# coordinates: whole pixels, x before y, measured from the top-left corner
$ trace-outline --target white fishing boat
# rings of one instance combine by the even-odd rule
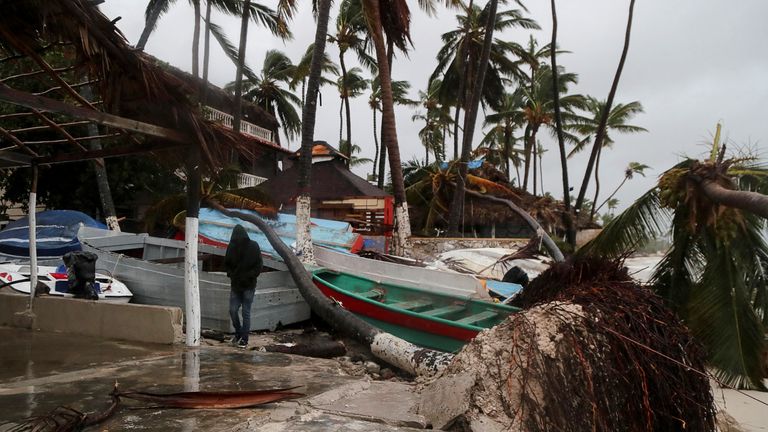
[[[123,281],[134,294],[134,303],[180,307],[184,309],[185,296],[184,287],[184,241],[154,237],[147,234],[131,234],[84,227],[78,234],[83,250],[95,253],[98,257],[99,266],[109,269],[112,275]],[[295,286],[292,277],[283,263],[264,255],[265,271],[259,276],[251,313],[251,330],[272,330],[281,325],[286,325],[306,320],[310,315],[310,309]],[[199,282],[202,327],[225,332],[232,332],[229,314],[230,281],[225,272],[221,271],[225,249],[200,243],[199,248]]]
[[[29,264],[3,263],[0,266],[0,287],[7,286],[18,293],[30,295],[30,268]],[[52,266],[42,265],[37,267],[38,281],[49,288],[48,295],[62,297],[74,297],[69,291],[69,285],[65,266]],[[120,281],[106,274],[97,271],[95,287],[100,300],[113,302],[126,303],[130,301],[133,295],[126,285]]]

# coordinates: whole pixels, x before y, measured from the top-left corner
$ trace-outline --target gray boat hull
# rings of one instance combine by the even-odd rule
[[[161,264],[151,260],[184,257],[184,241],[157,238],[142,234],[115,234],[101,230],[83,229],[80,236],[83,249],[98,255],[97,268],[106,270],[125,283],[134,294],[133,303],[181,307],[184,311],[184,274],[183,263]],[[267,259],[266,265],[283,269],[263,273],[259,276],[253,304],[251,310],[251,330],[273,330],[280,325],[286,325],[306,320],[310,315],[310,309],[295,286],[290,274],[281,264]],[[228,312],[230,285],[229,279],[225,273],[200,271],[199,277],[202,327],[225,332],[233,332]],[[200,252],[222,255],[224,250],[200,244]],[[134,255],[138,249],[142,251],[142,259],[134,258],[119,252],[131,251]]]

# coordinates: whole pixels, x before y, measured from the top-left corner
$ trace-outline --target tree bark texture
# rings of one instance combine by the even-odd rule
[[[200,90],[200,102],[202,106],[206,106],[207,102],[209,68],[210,56],[210,38],[211,34],[210,29],[211,12],[212,8],[211,1],[207,0],[206,5],[205,25],[204,34],[204,46],[203,61],[202,82],[202,86]]]
[[[159,8],[155,8],[149,13],[145,22],[145,26],[136,45],[136,49],[143,51],[150,35],[154,30],[156,26],[160,13],[161,12]]]
[[[302,133],[301,148],[299,160],[299,173],[296,208],[297,224],[297,251],[303,262],[311,264],[315,262],[310,229],[311,200],[310,193],[312,162],[312,149],[314,142],[314,132],[321,74],[326,42],[331,0],[320,0],[318,4],[316,33],[311,63],[307,82],[306,99],[302,109]]]
[[[200,151],[198,142],[193,144],[187,162],[187,211],[185,225],[185,263],[184,267],[185,283],[185,301],[186,345],[192,347],[199,346],[201,337],[201,325],[198,256],[198,233],[200,200],[201,192]]]
[[[343,93],[342,102],[345,110],[346,120],[346,132],[347,148],[344,155],[347,156],[346,165],[348,169],[350,165],[352,148],[351,133],[351,112],[349,102],[349,93],[347,87],[346,88],[347,74],[346,65],[344,59],[344,53],[340,52],[340,65],[342,72],[342,95]]]
[[[364,0],[365,9],[370,11],[369,29],[376,53],[382,98],[382,129],[386,130],[382,144],[386,142],[386,146],[389,157],[396,211],[397,239],[402,242],[395,247],[400,251],[407,249],[407,240],[410,236],[410,224],[399,149],[394,111],[394,105],[390,72],[386,49],[381,24],[379,5],[378,0]]]
[[[768,218],[768,196],[757,192],[732,190],[724,187],[711,180],[705,179],[700,180],[693,179],[697,181],[707,197],[716,203],[749,212],[764,218]]]
[[[193,4],[195,21],[193,30],[192,49],[192,74],[195,78],[199,78],[199,53],[200,31],[201,8],[200,1],[202,0],[193,0]]]

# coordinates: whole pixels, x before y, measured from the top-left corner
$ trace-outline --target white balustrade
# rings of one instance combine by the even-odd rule
[[[237,179],[238,188],[254,187],[262,183],[267,180],[266,178],[249,174],[243,173],[239,173]]]
[[[271,143],[274,143],[273,138],[273,132],[267,129],[258,126],[249,122],[241,120],[240,125],[240,132],[247,135],[265,140]],[[215,109],[211,107],[206,106],[204,110],[208,119],[221,123],[229,128],[233,128],[233,116],[227,113]]]

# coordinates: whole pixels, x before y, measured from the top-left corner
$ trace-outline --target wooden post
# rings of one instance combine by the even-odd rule
[[[28,215],[29,237],[30,276],[30,296],[28,306],[28,312],[32,315],[36,287],[38,280],[37,261],[36,238],[36,200],[38,177],[38,168],[36,164],[31,165],[32,175],[32,179],[28,205],[29,205]]]
[[[185,226],[185,264],[184,268],[185,280],[185,312],[186,334],[186,345],[190,347],[199,346],[201,335],[201,324],[198,257],[198,232],[201,185],[200,166],[200,153],[199,144],[195,143],[187,162],[187,212]]]

